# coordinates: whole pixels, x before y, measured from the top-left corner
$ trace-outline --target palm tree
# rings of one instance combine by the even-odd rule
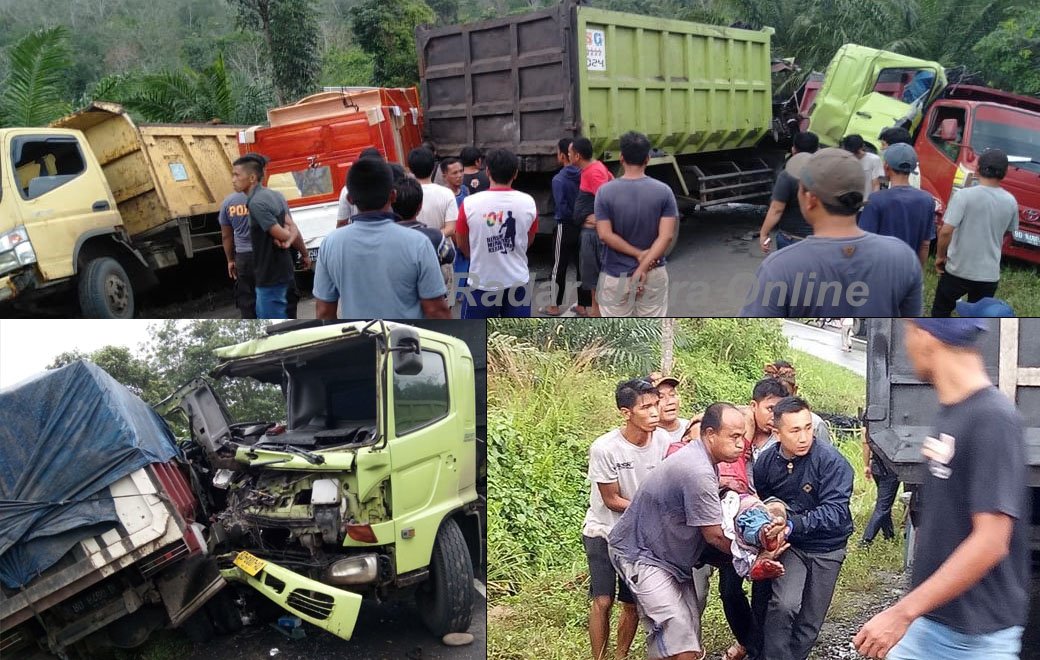
[[[667,375],[671,373],[674,360],[675,334],[675,330],[676,318],[662,318],[661,327],[661,370],[662,374]]]
[[[91,93],[92,100],[109,100],[121,103],[130,111],[148,121],[174,123],[228,123],[239,124],[256,123],[262,120],[267,102],[266,91],[257,85],[237,83],[226,68],[223,55],[219,53],[212,65],[200,71],[187,68],[180,71],[166,71],[135,76],[117,76],[104,78],[95,85]]]
[[[62,26],[31,32],[8,48],[9,71],[0,91],[0,126],[21,126],[28,127],[44,125],[68,113],[70,108],[63,95],[68,70],[71,64],[70,51],[67,40],[67,32]]]

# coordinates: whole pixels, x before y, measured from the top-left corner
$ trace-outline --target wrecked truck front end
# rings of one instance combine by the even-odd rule
[[[420,350],[416,329],[379,323],[311,328],[218,350],[217,355],[227,360],[210,375],[219,378],[249,378],[281,387],[286,405],[284,423],[265,422],[234,423],[208,383],[197,381],[179,404],[190,421],[199,456],[201,478],[211,498],[216,535],[225,579],[245,584],[296,616],[347,640],[351,637],[363,597],[385,598],[396,590],[428,579],[433,540],[446,517],[476,499],[473,481],[475,451],[463,442],[463,416],[472,425],[472,362],[468,366],[470,399],[468,416],[449,408],[446,373],[451,351]],[[444,381],[444,401],[439,400],[432,384],[439,378]],[[405,402],[407,392],[419,388],[418,400]],[[438,361],[439,371],[422,363]],[[412,428],[414,439],[402,439]]]

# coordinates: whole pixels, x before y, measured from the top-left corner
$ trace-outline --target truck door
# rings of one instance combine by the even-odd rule
[[[456,389],[458,385],[449,381],[451,353],[449,346],[424,338],[421,351],[423,366],[421,372],[413,376],[393,373],[389,405],[388,425],[393,468],[391,479],[392,511],[396,526],[398,572],[402,573],[424,567],[428,564],[430,550],[442,518],[457,506],[460,463],[459,451],[464,447],[473,448],[472,443],[463,443],[462,416],[457,402],[461,395]]]
[[[930,193],[941,202],[940,212],[944,211],[949,201],[966,131],[966,112],[964,108],[951,102],[941,102],[934,105],[929,111],[915,142],[915,147],[919,160],[923,189]],[[956,127],[955,139],[945,139],[952,136],[944,131],[944,127]]]
[[[13,184],[14,197],[37,257],[39,269],[47,281],[72,276],[75,268],[73,258],[80,238],[97,231],[110,230],[121,222],[113,197],[97,163],[80,137],[72,131],[28,131],[13,134],[8,145],[12,168],[7,168]]]

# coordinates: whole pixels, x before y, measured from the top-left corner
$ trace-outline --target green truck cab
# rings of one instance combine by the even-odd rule
[[[434,635],[465,631],[470,625],[474,589],[474,565],[483,561],[482,499],[478,493],[478,428],[474,360],[466,342],[445,334],[389,322],[374,321],[304,328],[217,350],[224,362],[210,374],[216,378],[248,378],[281,386],[286,400],[286,423],[254,422],[234,423],[206,380],[196,379],[173,398],[189,420],[196,449],[193,461],[214,513],[214,539],[225,579],[249,586],[287,611],[342,638],[351,638],[363,596],[381,599],[414,590],[421,619]]]
[[[827,68],[823,84],[811,108],[809,130],[819,135],[821,145],[837,146],[846,135],[858,134],[877,151],[877,137],[882,129],[903,123],[913,132],[920,123],[924,109],[942,93],[947,84],[943,67],[937,63],[847,43],[836,53]]]

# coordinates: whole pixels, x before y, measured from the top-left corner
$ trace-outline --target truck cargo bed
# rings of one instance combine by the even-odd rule
[[[902,481],[911,484],[922,483],[925,469],[921,455],[921,445],[926,437],[934,433],[934,421],[939,410],[938,398],[933,387],[916,377],[905,350],[905,322],[892,319],[872,319],[868,327],[867,398],[866,420],[870,444],[886,463],[895,468]],[[989,331],[982,337],[980,347],[990,379],[1014,401],[1025,422],[1026,457],[1029,467],[1029,484],[1040,488],[1040,318],[988,319]]]
[[[428,135],[442,154],[456,154],[465,146],[509,148],[520,156],[522,172],[556,171],[555,145],[560,138],[584,135],[592,140],[596,153],[605,160],[617,160],[618,136],[631,129],[647,134],[653,146],[675,156],[741,149],[755,146],[768,131],[772,119],[770,49],[771,28],[753,31],[602,10],[562,1],[557,7],[470,24],[417,30],[423,105]]]
[[[136,124],[120,105],[96,101],[86,109],[52,122],[53,127],[79,130],[84,133],[102,168],[128,232],[133,237],[163,226],[172,220],[217,213],[223,200],[232,190],[230,178],[232,163],[238,156],[238,131],[243,127],[219,125]]]

